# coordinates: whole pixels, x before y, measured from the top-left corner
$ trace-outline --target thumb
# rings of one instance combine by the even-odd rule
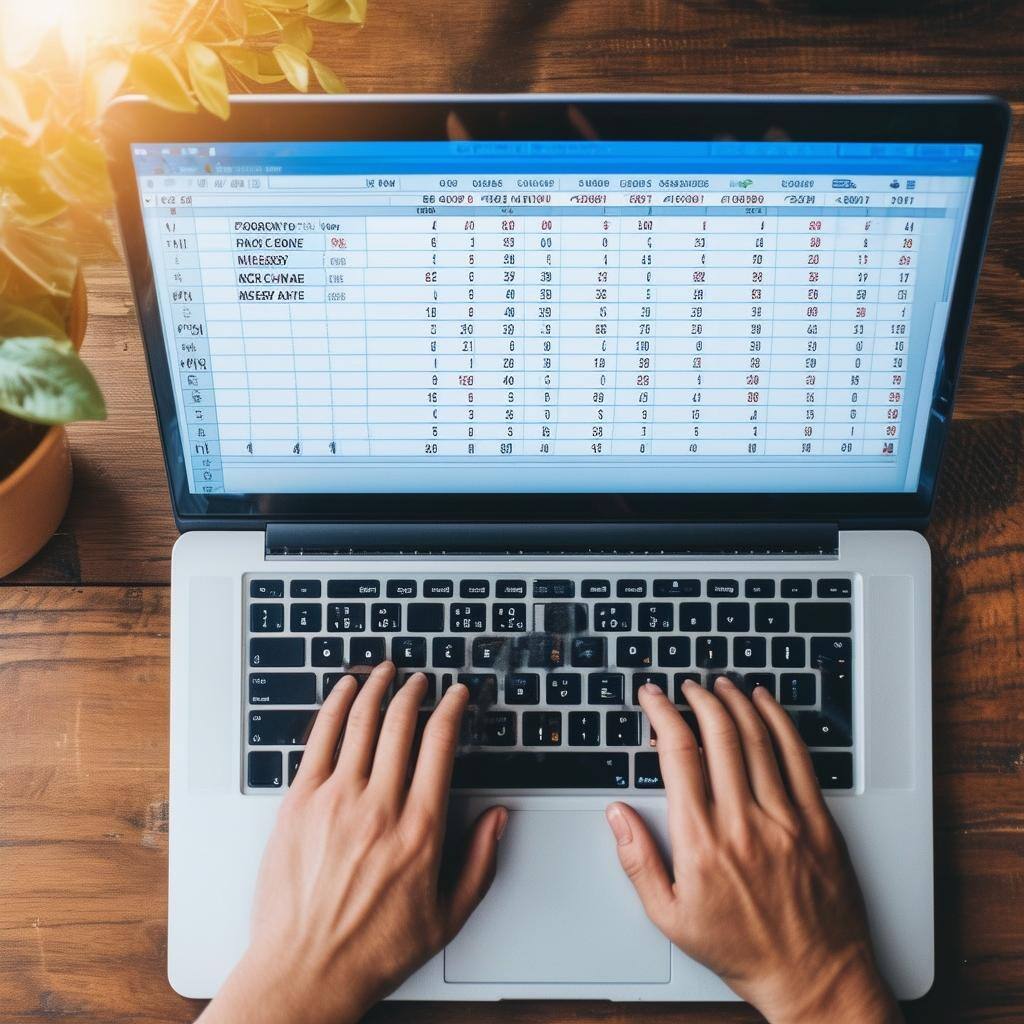
[[[492,883],[495,874],[498,842],[508,822],[508,811],[503,807],[493,807],[482,813],[476,822],[469,840],[461,870],[448,899],[446,921],[449,940],[461,929],[472,912],[483,898]]]
[[[662,856],[644,821],[634,809],[624,803],[614,802],[606,810],[606,817],[617,842],[617,850],[621,866],[633,884],[648,916],[655,925],[661,928],[659,921],[663,921],[674,898],[673,890]]]

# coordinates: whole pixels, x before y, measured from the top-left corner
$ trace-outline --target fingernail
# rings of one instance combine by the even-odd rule
[[[734,685],[728,677],[720,675],[716,678],[715,683],[716,688],[721,685],[726,688],[731,687]]]
[[[662,688],[657,685],[653,683],[646,683],[643,688],[647,693],[654,694],[663,694]]]
[[[700,685],[694,680],[689,678],[683,680],[682,686],[684,690],[688,688],[697,687]]]
[[[466,684],[460,681],[456,681],[451,683],[448,689],[449,693],[460,689],[468,693],[469,692],[468,687]]]
[[[504,833],[508,823],[509,817],[508,811],[506,809],[502,808],[497,820],[495,838],[500,841]]]
[[[613,804],[606,809],[606,817],[616,839],[618,845],[625,845],[631,842],[633,837],[629,823],[619,805]]]

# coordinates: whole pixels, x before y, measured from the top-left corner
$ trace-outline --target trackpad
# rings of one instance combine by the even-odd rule
[[[670,979],[670,944],[648,921],[635,891],[618,863],[614,840],[601,811],[513,811],[500,847],[497,877],[484,901],[445,952],[444,969],[446,982],[505,983],[667,983]]]

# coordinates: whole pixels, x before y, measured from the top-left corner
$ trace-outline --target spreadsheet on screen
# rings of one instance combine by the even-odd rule
[[[980,148],[977,144],[798,142],[469,142],[137,143],[132,148],[190,489],[195,493],[580,492],[897,492],[917,489],[923,443]]]

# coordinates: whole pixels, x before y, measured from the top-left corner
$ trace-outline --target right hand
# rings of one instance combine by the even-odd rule
[[[671,854],[671,875],[642,817],[626,804],[614,803],[607,810],[622,866],[633,883],[652,922],[685,953],[713,970],[738,994],[776,1024],[811,1022],[889,1024],[903,1020],[899,1008],[880,976],[872,952],[863,901],[841,837],[820,793],[809,755],[790,718],[763,686],[755,689],[751,700],[727,678],[719,677],[713,693],[693,683],[684,684],[686,697],[695,714],[704,746],[703,757],[692,730],[658,686],[642,687],[639,700],[654,729],[666,793]]]

